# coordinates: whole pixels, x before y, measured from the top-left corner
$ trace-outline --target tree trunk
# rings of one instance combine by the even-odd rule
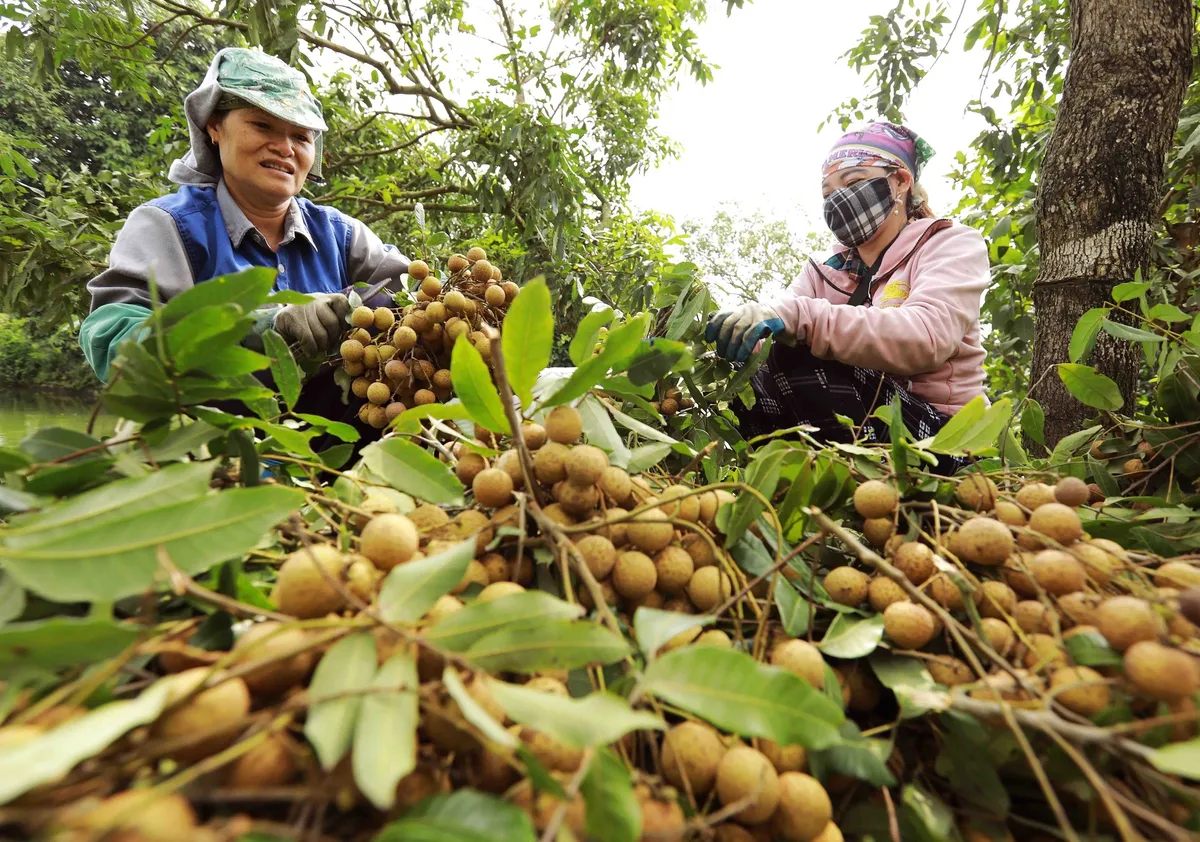
[[[1037,205],[1041,265],[1033,296],[1036,326],[1031,382],[1037,384],[1031,393],[1045,408],[1047,440],[1051,445],[1078,428],[1093,411],[1070,395],[1052,367],[1067,361],[1070,336],[1080,315],[1109,301],[1113,285],[1129,280],[1149,263],[1155,209],[1161,197],[1164,161],[1173,139],[1191,67],[1192,16],[1189,0],[1073,0],[1070,8],[1072,52],[1055,128],[1042,165]],[[1132,406],[1142,354],[1137,346],[1101,333],[1089,363],[1118,383],[1127,408]]]

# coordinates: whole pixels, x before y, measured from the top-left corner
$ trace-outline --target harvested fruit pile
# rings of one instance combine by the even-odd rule
[[[143,705],[140,715],[39,786],[7,784],[0,820],[33,835],[59,839],[222,840],[249,832],[290,839],[680,840],[831,842],[843,839],[1051,839],[1056,825],[1093,838],[1188,839],[1196,821],[1194,746],[1200,644],[1186,612],[1200,574],[1192,559],[1161,560],[1086,533],[1105,513],[1092,488],[1070,476],[1050,485],[1004,473],[972,475],[904,499],[888,480],[862,480],[829,508],[847,513],[840,521],[813,507],[808,537],[791,548],[780,538],[774,502],[794,493],[795,474],[768,496],[736,482],[694,488],[678,476],[631,475],[583,437],[580,411],[561,404],[507,438],[475,426],[470,440],[444,428],[436,443],[464,486],[466,505],[416,505],[387,488],[369,487],[361,498],[315,500],[312,516],[286,525],[270,608],[242,603],[180,578],[175,589],[243,618],[231,648],[211,648],[201,619],[159,624],[120,656],[39,697],[23,693],[0,733],[0,772],[48,751],[47,741],[103,731],[94,718],[118,705]],[[138,676],[90,713],[82,702],[124,668]]]
[[[489,262],[483,249],[474,246],[464,255],[455,253],[446,260],[446,280],[441,280],[424,260],[414,260],[409,267],[409,278],[419,283],[415,303],[398,308],[358,306],[349,315],[351,327],[345,334],[337,358],[331,361],[351,377],[350,388],[353,396],[364,401],[359,410],[359,419],[380,430],[407,408],[447,401],[453,393],[449,361],[456,340],[466,336],[487,361],[490,357],[490,345],[484,326],[500,327],[508,306],[519,292],[518,284],[504,280],[500,269]]]

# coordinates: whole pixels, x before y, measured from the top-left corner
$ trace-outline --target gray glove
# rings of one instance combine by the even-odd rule
[[[302,358],[313,359],[318,358],[332,351],[339,341],[342,333],[347,327],[346,318],[351,308],[347,297],[340,293],[319,293],[313,295],[313,301],[303,305],[287,305],[276,311],[270,325]]]

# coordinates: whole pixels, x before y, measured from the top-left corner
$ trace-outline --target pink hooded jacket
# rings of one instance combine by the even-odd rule
[[[809,345],[815,356],[892,374],[905,388],[950,415],[983,392],[985,354],[980,343],[979,314],[982,295],[990,282],[988,247],[977,230],[954,222],[950,228],[936,232],[889,279],[872,290],[872,306],[847,306],[848,296],[826,282],[810,262],[782,298],[770,303],[785,323],[788,333]],[[910,253],[934,219],[919,219],[907,224],[886,252],[876,277],[882,278]],[[848,294],[856,288],[846,272],[821,264],[819,272]]]

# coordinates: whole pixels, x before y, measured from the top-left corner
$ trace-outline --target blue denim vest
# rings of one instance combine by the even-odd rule
[[[229,235],[214,187],[183,185],[175,192],[147,203],[167,211],[173,219],[181,237],[196,282],[256,267],[276,268],[279,273],[275,285],[276,290],[288,289],[304,293],[338,292],[348,287],[347,261],[352,237],[352,227],[336,209],[317,205],[298,196],[296,200],[313,243],[299,234],[275,252],[248,234],[236,248]]]

